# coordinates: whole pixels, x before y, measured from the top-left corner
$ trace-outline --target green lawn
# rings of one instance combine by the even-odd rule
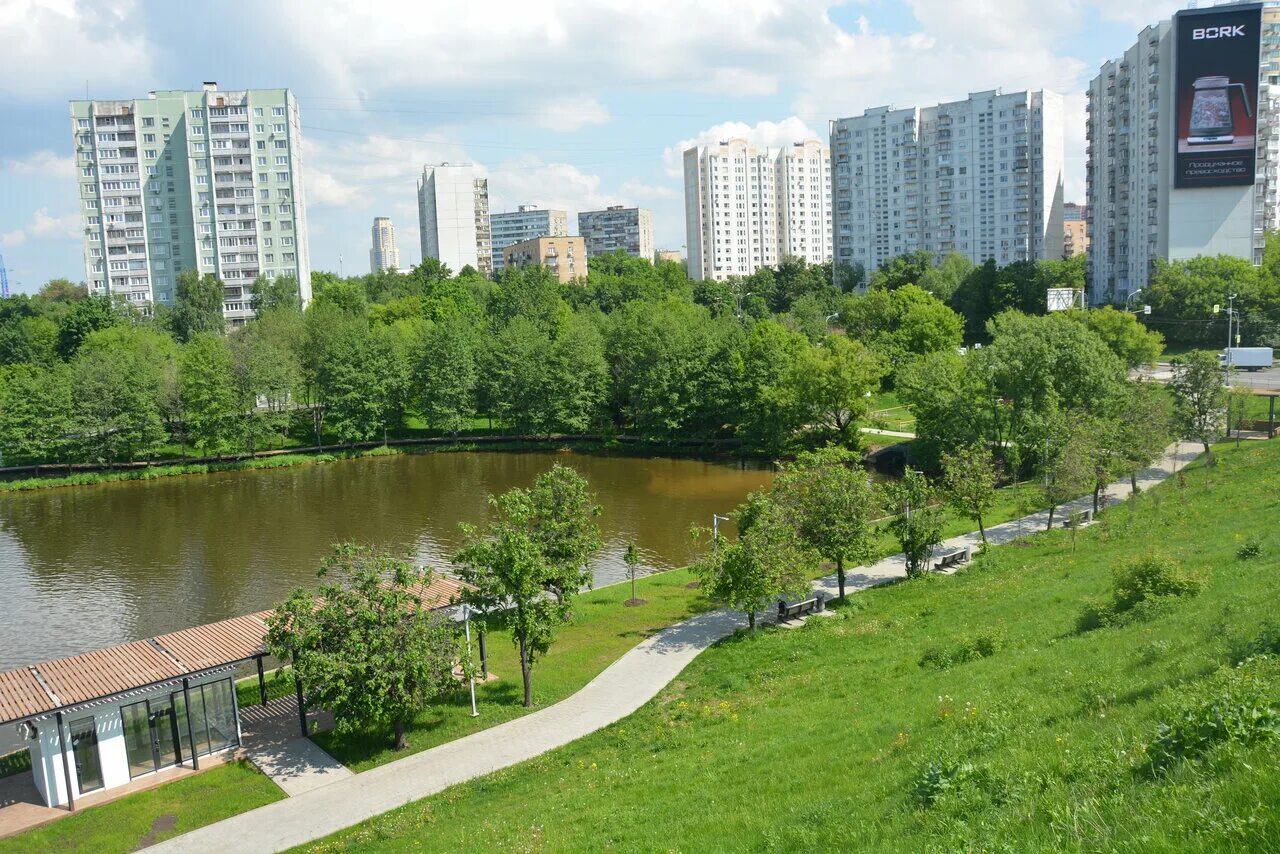
[[[214,767],[206,771],[67,816],[42,827],[0,840],[0,854],[38,852],[105,854],[127,852],[284,798],[284,793],[249,763],[242,761]]]
[[[575,602],[573,623],[559,630],[547,656],[536,662],[533,673],[535,707],[545,707],[574,693],[645,637],[710,607],[697,591],[686,586],[693,578],[687,570],[674,570],[638,580],[636,594],[648,604],[631,608],[623,604],[630,596],[630,585],[614,585],[581,595]],[[488,635],[489,670],[498,677],[476,688],[479,717],[471,718],[469,693],[462,690],[447,702],[427,708],[408,729],[408,749],[397,752],[390,749],[390,731],[371,731],[350,733],[324,732],[314,737],[318,744],[350,769],[361,771],[507,721],[531,711],[524,708],[518,657],[509,633],[498,629]]]
[[[832,618],[812,620],[803,630],[741,633],[704,653],[652,703],[607,729],[532,761],[395,810],[321,842],[312,850],[579,850],[1142,851],[1280,851],[1280,661],[1269,657],[1231,668],[1259,637],[1280,652],[1275,583],[1280,567],[1280,442],[1219,446],[1217,466],[1188,468],[1184,487],[1170,481],[1127,505],[1109,510],[1073,542],[1062,530],[995,548],[953,577],[932,576],[859,593]],[[1110,595],[1113,566],[1150,553],[1167,555],[1206,581],[1199,596],[1158,600],[1125,625],[1078,632],[1076,622],[1086,601]],[[940,668],[926,664],[940,650],[975,648],[974,638],[987,638],[989,656]],[[1161,724],[1172,725],[1182,755],[1162,770],[1152,766]],[[1237,557],[1245,544],[1257,546],[1258,556]]]

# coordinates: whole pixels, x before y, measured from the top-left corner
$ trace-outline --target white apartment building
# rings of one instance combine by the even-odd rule
[[[837,263],[860,263],[869,273],[897,255],[923,250],[941,256],[955,250],[978,264],[991,259],[1002,265],[1021,260],[1061,258],[1063,249],[1063,114],[1061,97],[1051,91],[973,92],[967,99],[923,108],[878,107],[831,123],[831,149],[834,160],[833,252]]]
[[[251,318],[251,284],[259,277],[295,276],[304,304],[311,296],[307,230],[303,192],[300,122],[297,100],[288,89],[219,90],[215,82],[207,82],[200,91],[167,90],[150,93],[145,100],[71,100],[70,113],[84,235],[85,277],[90,293],[118,295],[148,312],[153,304],[173,305],[177,273],[187,268],[214,275],[224,283],[224,314],[233,325]]]
[[[400,258],[396,242],[394,225],[389,217],[375,217],[371,231],[372,245],[370,251],[370,271],[374,274],[389,270],[394,272],[400,270]]]
[[[812,233],[822,220],[822,211],[829,210],[830,166],[829,150],[818,141],[805,141],[775,153],[758,148],[739,138],[711,146],[684,151],[685,209],[689,275],[695,278],[723,279],[733,275],[749,275],[762,267],[776,265],[784,255],[794,254],[814,264],[830,260],[829,242],[816,240]],[[812,185],[813,171],[817,170],[823,184],[816,199]]]
[[[516,211],[489,214],[491,234],[491,270],[498,274],[504,267],[504,250],[513,245],[539,237],[560,237],[568,235],[568,215],[566,211],[542,208],[536,205],[518,205]]]
[[[578,232],[584,239],[588,258],[594,258],[599,255],[622,250],[633,256],[653,261],[654,250],[652,213],[647,209],[617,205],[602,210],[578,212]]]
[[[491,271],[491,257],[487,179],[475,179],[473,167],[470,163],[456,164],[443,163],[435,166],[425,166],[422,177],[417,185],[422,258],[437,258],[456,273],[468,265],[486,274]]]
[[[1176,188],[1176,113],[1177,25],[1182,15],[1192,17],[1237,11],[1248,4],[1225,4],[1183,13],[1143,29],[1122,56],[1103,64],[1088,88],[1086,137],[1089,298],[1092,304],[1122,303],[1146,285],[1156,260],[1180,260],[1202,255],[1231,254],[1260,264],[1265,231],[1280,227],[1277,206],[1277,170],[1280,165],[1280,102],[1280,8],[1270,4],[1261,9],[1260,61],[1257,100],[1255,179],[1251,185]]]

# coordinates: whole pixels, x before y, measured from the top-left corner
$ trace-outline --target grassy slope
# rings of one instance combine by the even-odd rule
[[[67,816],[52,823],[16,836],[0,840],[0,854],[43,851],[71,854],[77,852],[104,854],[134,851],[144,839],[156,842],[283,798],[285,793],[245,761],[217,766],[195,775]]]
[[[1190,470],[1183,489],[1171,481],[1080,534],[1074,552],[1066,531],[999,548],[955,577],[933,577],[861,593],[834,618],[813,621],[805,629],[736,637],[708,651],[652,703],[610,728],[538,759],[386,814],[319,844],[321,850],[397,851],[409,843],[430,850],[587,849],[786,850],[834,847],[865,850],[1276,850],[1280,845],[1280,764],[1275,743],[1214,749],[1202,760],[1153,778],[1144,772],[1144,749],[1175,702],[1223,664],[1232,638],[1254,636],[1274,611],[1280,540],[1273,521],[1280,502],[1280,442],[1220,448],[1218,466]],[[1145,623],[1075,634],[1082,599],[1107,595],[1114,563],[1153,551],[1164,551],[1210,579],[1204,592]],[[1008,645],[994,656],[942,670],[921,668],[920,656],[929,647],[993,627],[1007,632]],[[930,762],[971,764],[969,778],[925,808],[912,792]],[[1245,562],[1234,555],[1241,542],[1261,536],[1262,556]],[[1280,705],[1280,677],[1268,684],[1272,706]]]

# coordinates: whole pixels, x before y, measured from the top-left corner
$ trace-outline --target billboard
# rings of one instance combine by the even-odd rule
[[[1176,34],[1174,179],[1176,188],[1216,187],[1254,184],[1255,173],[1261,17],[1261,4],[1249,4],[1180,11],[1175,17]]]

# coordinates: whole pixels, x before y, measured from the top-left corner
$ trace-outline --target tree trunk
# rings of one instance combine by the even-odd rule
[[[837,557],[837,572],[839,592],[839,599],[844,601],[845,595],[846,577],[842,557]]]
[[[1051,506],[1049,512],[1048,521],[1047,525],[1046,530],[1051,530],[1054,518],[1054,514],[1057,506]]]
[[[408,745],[405,736],[405,729],[403,720],[397,718],[394,723],[394,738],[393,749],[398,751],[403,749]]]
[[[519,653],[524,695],[524,707],[529,708],[533,707],[531,679],[531,666],[529,660],[528,650],[525,636],[522,634],[519,639]]]
[[[1093,492],[1093,500],[1092,505],[1095,516],[1099,510],[1099,500],[1102,487],[1102,483],[1096,483]]]
[[[977,521],[979,528],[981,540],[984,547],[989,544],[988,543],[982,515],[980,512],[977,516]]]
[[[1136,474],[1136,470],[1132,470],[1130,475],[1131,487],[1131,495],[1137,495],[1140,491],[1137,483]]]
[[[756,622],[754,610],[749,610],[747,613],[748,618],[749,630],[754,631],[756,626]]]

